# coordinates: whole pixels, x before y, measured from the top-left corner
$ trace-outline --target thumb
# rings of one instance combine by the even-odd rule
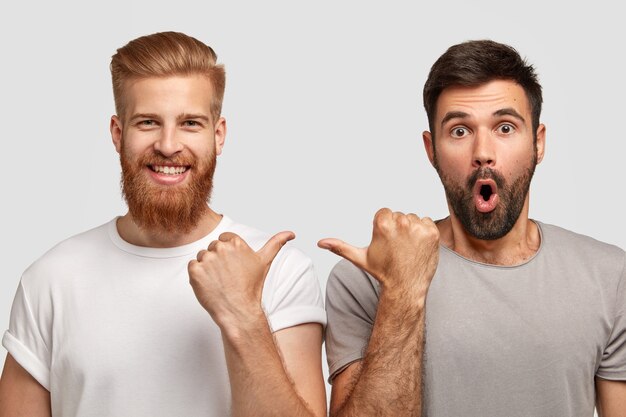
[[[269,239],[261,249],[257,252],[265,262],[269,265],[273,260],[282,247],[287,242],[295,238],[295,234],[290,231],[284,231],[276,234]]]
[[[329,250],[334,253],[346,259],[354,264],[359,268],[367,270],[367,266],[366,262],[367,258],[367,248],[357,248],[341,240],[332,238],[328,238],[318,241],[318,247]]]

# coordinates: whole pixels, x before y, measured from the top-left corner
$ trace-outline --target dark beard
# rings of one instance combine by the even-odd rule
[[[490,168],[479,168],[467,180],[465,186],[458,185],[440,171],[436,163],[435,166],[442,182],[448,200],[454,213],[466,231],[475,238],[483,240],[496,240],[506,235],[513,227],[517,221],[523,208],[536,165],[536,160],[534,157],[530,165],[522,174],[509,185],[500,173]],[[499,202],[494,210],[484,213],[477,210],[474,203],[473,189],[477,179],[492,178],[496,183],[498,188]]]
[[[148,231],[166,234],[186,234],[195,228],[202,217],[207,211],[213,184],[213,177],[216,164],[216,156],[214,152],[206,161],[199,161],[191,155],[178,155],[172,158],[166,158],[156,153],[143,155],[135,161],[129,160],[125,155],[125,149],[123,142],[120,157],[122,169],[121,187],[123,196],[126,201],[134,222],[141,228]],[[142,171],[148,165],[158,165],[166,162],[190,166],[192,170],[188,175],[187,185],[160,186],[151,182]]]

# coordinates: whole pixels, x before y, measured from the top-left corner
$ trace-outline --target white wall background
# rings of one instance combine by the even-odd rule
[[[225,152],[219,157],[213,207],[236,220],[270,232],[292,228],[298,236],[294,244],[314,258],[322,287],[337,257],[316,248],[318,238],[334,236],[362,246],[369,242],[372,215],[382,206],[441,219],[447,212],[442,188],[422,149],[421,133],[427,126],[420,92],[431,64],[448,46],[468,39],[489,38],[513,45],[537,67],[544,90],[543,122],[548,126],[547,155],[536,174],[531,193],[531,217],[562,226],[626,248],[625,188],[626,94],[624,45],[626,28],[616,2],[601,0],[562,8],[545,1],[507,2],[496,1],[388,2],[343,1],[281,2],[115,0],[103,2],[56,1],[23,1],[0,5],[0,127],[3,170],[0,212],[2,243],[0,266],[0,329],[7,328],[11,304],[22,270],[58,241],[107,221],[126,210],[119,192],[119,164],[108,134],[108,120],[114,111],[108,66],[114,50],[137,36],[164,30],[183,31],[211,45],[228,71],[224,112],[230,127]]]

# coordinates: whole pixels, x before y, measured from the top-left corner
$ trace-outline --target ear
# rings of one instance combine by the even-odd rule
[[[536,136],[537,140],[536,142],[537,162],[538,164],[543,160],[545,149],[545,142],[546,128],[544,124],[540,124],[537,129]]]
[[[224,117],[220,117],[215,125],[214,129],[215,149],[216,155],[220,155],[224,146],[226,135],[227,130],[226,121]]]
[[[113,144],[118,154],[121,152],[122,129],[122,124],[120,120],[117,115],[112,115],[110,123],[110,130]]]
[[[434,165],[434,145],[432,136],[431,132],[425,130],[422,134],[423,141],[425,150],[430,161],[431,165],[435,166]]]

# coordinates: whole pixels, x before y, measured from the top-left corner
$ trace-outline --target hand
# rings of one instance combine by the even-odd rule
[[[318,246],[331,251],[350,261],[358,267],[366,271],[379,281],[383,290],[397,290],[401,293],[408,290],[417,290],[419,294],[425,296],[438,264],[439,245],[439,230],[429,217],[421,218],[414,214],[405,214],[384,208],[375,213],[372,240],[369,246],[364,248],[357,248],[337,239],[323,239],[318,242]]]
[[[218,240],[211,242],[207,249],[199,252],[196,260],[189,261],[188,268],[190,283],[199,302],[209,313],[215,322],[222,328],[228,325],[245,323],[263,312],[261,302],[263,286],[267,273],[274,258],[285,243],[296,236],[291,232],[281,232],[270,238],[262,248],[257,252],[250,248],[244,240],[234,233],[227,232],[220,235]]]

